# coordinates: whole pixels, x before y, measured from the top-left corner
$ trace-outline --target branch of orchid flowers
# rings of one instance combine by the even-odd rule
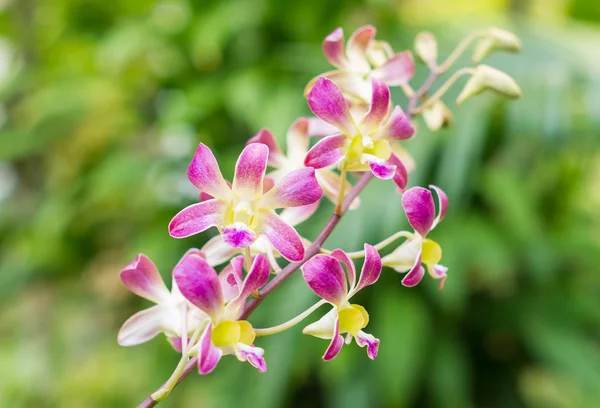
[[[322,246],[338,224],[347,211],[354,200],[374,177],[371,172],[365,172],[359,179],[351,190],[347,194],[340,209],[335,211],[331,216],[328,222],[313,243],[306,249],[304,257],[302,261],[289,264],[283,269],[254,297],[247,304],[239,320],[246,320],[269,294],[310,259],[321,251]],[[416,106],[420,98],[428,92],[438,77],[436,70],[432,68],[427,79],[419,89],[410,95],[406,111],[409,121],[415,113]],[[172,385],[171,390],[184,380],[187,376],[195,370],[197,366],[197,357],[192,357],[187,362],[184,367],[180,372],[179,378]],[[154,400],[151,394],[142,403],[138,405],[138,408],[151,408],[156,406],[160,402]]]

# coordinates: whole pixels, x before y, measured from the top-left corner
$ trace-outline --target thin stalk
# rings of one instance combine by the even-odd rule
[[[341,183],[340,188],[338,192],[338,196],[337,203],[335,209],[335,214],[341,215],[342,213],[342,207],[344,202],[345,184],[346,186],[347,174],[346,169],[342,169],[341,172]]]
[[[311,314],[321,306],[327,303],[325,300],[321,300],[300,314],[286,322],[279,325],[268,328],[260,329],[254,329],[255,333],[257,337],[271,335],[279,333],[284,331],[294,326],[299,323]]]
[[[453,74],[438,90],[419,107],[414,109],[414,114],[418,114],[441,98],[460,77],[464,75],[468,75],[473,74],[474,68],[465,67],[460,69]]]
[[[252,258],[250,246],[249,246],[245,248],[244,257],[245,255],[244,262],[244,267],[247,273],[248,272],[249,272],[251,268],[252,264]]]
[[[379,251],[384,248],[398,239],[402,237],[409,238],[414,234],[407,231],[399,231],[391,236],[375,245],[374,244],[374,248]],[[364,250],[360,251],[352,252],[347,253],[348,256],[353,259],[364,258],[365,254]]]
[[[482,31],[474,31],[465,37],[457,46],[444,62],[438,67],[436,71],[438,75],[440,75],[447,71],[457,60],[471,43],[474,40],[481,35]]]

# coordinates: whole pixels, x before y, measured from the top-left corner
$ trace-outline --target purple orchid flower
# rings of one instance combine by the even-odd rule
[[[315,144],[306,156],[305,165],[318,169],[325,168],[337,164],[339,168],[349,171],[370,171],[379,179],[392,179],[401,191],[407,186],[407,171],[399,157],[392,151],[391,142],[408,139],[414,135],[414,129],[409,120],[398,105],[390,113],[390,90],[382,80],[372,79],[372,101],[370,109],[357,125],[351,113],[349,105],[338,87],[327,78],[321,77],[310,92],[308,99],[308,104],[315,115],[324,121],[336,127],[341,133],[325,137]]]
[[[231,187],[225,181],[214,156],[207,146],[200,144],[187,171],[189,180],[202,192],[208,194],[214,198],[186,207],[175,216],[169,226],[169,233],[176,238],[184,238],[201,232],[213,226],[217,226],[225,243],[233,247],[242,248],[250,246],[262,233],[283,257],[291,261],[301,261],[304,256],[304,247],[301,239],[295,229],[284,221],[274,210],[278,208],[297,207],[313,204],[321,198],[323,193],[316,179],[314,168],[304,168],[289,173],[267,192],[263,192],[265,174],[269,152],[268,146],[260,143],[250,143],[242,152],[237,162],[233,183]]]
[[[243,257],[237,257],[231,260],[232,268],[226,277],[227,281],[238,290],[235,297],[229,299],[216,272],[206,261],[202,256],[194,255],[188,257],[175,268],[173,276],[183,296],[192,304],[208,316],[209,322],[200,339],[190,350],[190,355],[198,355],[198,369],[200,374],[208,374],[213,370],[224,355],[233,354],[241,361],[247,361],[261,372],[266,372],[266,364],[263,356],[264,350],[253,345],[255,333],[251,324],[244,320],[238,320],[243,312],[247,298],[253,293],[259,289],[268,281],[269,273],[269,267],[267,259],[262,255],[256,256],[246,277],[242,280],[242,271]]]
[[[362,331],[368,324],[369,316],[364,307],[349,303],[350,298],[363,288],[376,282],[381,272],[382,263],[376,248],[365,243],[365,261],[357,284],[356,273],[354,264],[345,252],[340,249],[333,250],[330,255],[319,254],[310,259],[302,268],[304,279],[315,293],[333,306],[332,310],[326,314],[319,320],[305,327],[302,333],[325,339],[332,339],[323,357],[324,361],[332,360],[340,351],[344,343],[342,334],[347,333],[345,341],[348,345],[353,338],[360,347],[367,347],[367,356],[372,359],[376,358],[380,341],[373,336]],[[341,263],[346,266],[347,276],[344,272]]]
[[[430,190],[420,187],[414,187],[406,191],[402,197],[402,204],[410,224],[415,230],[414,234],[391,253],[382,259],[383,265],[388,266],[401,273],[408,272],[402,281],[403,285],[409,287],[417,285],[423,278],[425,270],[421,264],[425,264],[430,275],[436,279],[440,279],[439,286],[441,290],[447,277],[448,268],[440,264],[442,253],[440,245],[425,236],[434,229],[445,216],[448,205],[448,198],[442,189],[433,185],[429,187],[437,192],[439,208],[436,216],[434,199]]]

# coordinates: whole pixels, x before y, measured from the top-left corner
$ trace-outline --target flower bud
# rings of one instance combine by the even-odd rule
[[[467,82],[456,100],[456,104],[461,104],[472,96],[476,96],[487,90],[493,91],[503,96],[511,99],[515,99],[521,97],[521,90],[512,77],[505,73],[487,65],[479,65],[474,71],[471,77]]]
[[[436,132],[443,128],[447,127],[451,124],[453,117],[452,113],[446,105],[442,101],[438,100],[423,110],[422,114],[425,124],[431,131]]]
[[[415,41],[414,48],[416,53],[418,57],[430,67],[434,67],[436,65],[437,57],[437,42],[434,35],[429,32],[421,32],[416,36]]]
[[[490,28],[481,34],[475,46],[475,50],[472,59],[473,63],[478,63],[480,62],[495,50],[502,50],[512,52],[517,52],[521,50],[522,46],[521,40],[514,34],[508,31],[496,28]]]
[[[377,68],[385,64],[390,58],[394,56],[394,52],[389,43],[384,41],[376,40],[372,40],[367,50],[367,58],[372,65]]]

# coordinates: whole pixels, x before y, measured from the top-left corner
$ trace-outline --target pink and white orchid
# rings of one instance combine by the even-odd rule
[[[164,333],[175,349],[181,352],[181,338],[194,331],[207,316],[188,302],[182,295],[174,279],[171,291],[168,290],[161,276],[153,262],[146,255],[140,254],[120,272],[120,278],[129,290],[139,296],[152,301],[156,305],[135,314],[126,321],[121,328],[118,335],[118,343],[123,346],[134,346],[150,340],[160,333]],[[178,265],[184,262],[186,258],[192,255],[202,256],[200,251],[193,249],[185,254]]]
[[[403,285],[409,287],[415,286],[422,280],[425,270],[421,264],[425,264],[430,275],[436,279],[440,279],[440,289],[442,289],[447,276],[447,267],[439,264],[442,256],[442,251],[440,245],[425,236],[435,228],[444,217],[448,207],[448,199],[443,190],[436,186],[430,184],[430,188],[437,192],[439,208],[436,216],[434,199],[430,190],[420,187],[414,187],[406,191],[402,197],[402,204],[410,224],[415,230],[414,234],[391,253],[382,259],[383,265],[388,266],[401,273],[408,272],[402,281]]]
[[[310,93],[308,99],[308,104],[315,115],[324,121],[336,127],[340,133],[323,138],[313,146],[306,156],[305,165],[319,169],[338,164],[339,169],[357,172],[370,171],[379,179],[393,179],[401,192],[407,185],[407,172],[401,160],[392,150],[391,142],[408,139],[414,135],[414,129],[407,117],[399,106],[390,111],[390,90],[382,80],[372,79],[372,100],[370,109],[357,124],[350,111],[349,105],[338,87],[327,78],[321,76]]]
[[[363,288],[373,284],[378,280],[382,267],[381,259],[376,249],[372,246],[365,244],[365,261],[357,284],[356,273],[354,264],[347,254],[340,249],[333,250],[330,255],[319,254],[309,260],[302,268],[304,279],[315,293],[333,306],[332,310],[326,314],[319,320],[305,327],[302,333],[325,339],[332,339],[323,357],[326,362],[336,357],[344,344],[343,333],[347,333],[345,341],[348,345],[353,338],[360,347],[367,347],[367,354],[369,358],[376,359],[380,340],[362,331],[368,324],[369,316],[363,306],[349,303],[350,298]],[[344,272],[341,263],[346,266],[347,276]]]
[[[169,226],[170,235],[176,238],[184,238],[201,232],[211,227],[217,226],[226,244],[238,248],[249,247],[262,233],[283,256],[290,261],[301,261],[304,256],[304,247],[300,237],[293,227],[286,223],[274,210],[278,208],[299,207],[314,203],[322,197],[323,192],[316,179],[314,168],[300,169],[289,173],[267,192],[263,194],[263,184],[270,149],[264,144],[251,142],[242,152],[237,162],[233,183],[231,187],[224,180],[215,157],[207,146],[200,144],[187,171],[189,180],[202,192],[208,194],[214,198],[186,207],[175,216]]]
[[[230,283],[237,287],[237,295],[230,300],[222,287],[221,282],[215,270],[209,265],[203,257],[196,255],[187,256],[175,269],[173,275],[182,294],[186,299],[209,317],[210,321],[197,344],[193,345],[189,355],[198,355],[198,369],[200,374],[208,374],[214,369],[223,355],[233,354],[241,361],[247,361],[261,372],[266,372],[266,364],[263,356],[264,350],[253,345],[255,333],[251,324],[244,320],[238,320],[243,312],[248,297],[263,286],[268,281],[269,273],[269,266],[266,258],[262,255],[256,256],[246,277],[242,281],[242,269],[243,257],[235,257],[230,264],[234,267],[225,279]]]
[[[414,59],[410,51],[395,53],[392,48],[387,42],[375,40],[376,28],[368,25],[359,28],[351,36],[345,46],[343,28],[338,28],[328,35],[323,42],[323,50],[327,61],[338,69],[321,74],[336,83],[346,97],[353,103],[364,104],[370,101],[370,79],[375,78],[381,80],[389,86],[397,86],[405,84],[412,79],[415,69]],[[307,96],[319,78],[317,77],[310,82],[304,90]]]

